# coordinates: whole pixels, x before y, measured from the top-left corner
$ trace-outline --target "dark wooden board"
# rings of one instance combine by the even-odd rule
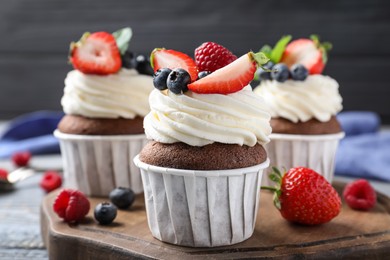
[[[267,191],[261,191],[260,207],[255,230],[251,238],[241,243],[232,246],[211,248],[194,248],[177,246],[165,243],[153,238],[148,228],[143,196],[139,195],[131,209],[119,211],[116,221],[108,226],[100,226],[93,220],[92,209],[83,223],[70,225],[62,221],[52,210],[52,205],[58,191],[45,196],[41,208],[41,227],[43,239],[47,247],[50,259],[127,259],[131,258],[160,259],[205,259],[259,258],[288,259],[296,258],[335,259],[388,259],[390,252],[390,199],[384,195],[378,193],[378,202],[374,209],[368,212],[354,211],[344,204],[340,215],[329,223],[323,225],[311,227],[291,224],[284,220],[273,206],[271,193]],[[104,199],[90,198],[92,208]],[[334,183],[336,188],[340,193],[344,184]]]

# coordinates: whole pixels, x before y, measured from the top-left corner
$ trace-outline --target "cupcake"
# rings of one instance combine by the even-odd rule
[[[332,46],[328,43],[321,44],[316,36],[312,36],[311,39],[298,39],[290,42],[292,36],[285,36],[276,44],[275,48],[265,47],[271,60],[262,68],[257,71],[260,83],[253,91],[263,97],[267,104],[272,117],[271,121],[272,133],[270,137],[271,141],[266,148],[272,165],[288,169],[297,166],[309,167],[323,175],[331,183],[334,173],[334,165],[335,155],[339,140],[344,136],[340,125],[336,118],[336,114],[342,110],[342,99],[339,93],[339,86],[336,80],[322,73],[327,60],[327,51]],[[264,183],[268,177],[264,174]]]
[[[60,122],[54,134],[60,141],[61,152],[63,157],[65,186],[77,189],[91,196],[107,196],[111,190],[119,186],[127,187],[133,189],[136,194],[143,191],[139,170],[131,160],[141,149],[145,143],[146,139],[143,128],[143,118],[150,111],[148,103],[148,96],[153,89],[152,70],[148,61],[139,56],[137,57],[127,49],[131,34],[130,28],[125,28],[112,34],[105,32],[85,33],[79,42],[71,44],[70,59],[74,69],[66,75],[64,93],[61,102],[65,115]]]
[[[195,53],[195,61],[187,55],[173,50],[157,49],[152,52],[152,62],[156,71],[154,81],[156,89],[151,92],[149,100],[151,111],[144,119],[145,134],[150,141],[133,161],[140,167],[144,187],[145,201],[149,227],[153,236],[162,241],[179,245],[195,247],[211,247],[235,244],[245,240],[253,234],[258,207],[260,186],[262,173],[269,163],[264,146],[269,140],[268,136],[271,132],[270,117],[262,98],[254,94],[248,84],[253,78],[257,62],[261,62],[264,57],[259,54],[249,53],[237,58],[222,46],[209,42],[199,46]],[[214,59],[222,59],[217,67],[204,67],[199,80],[197,73],[203,62],[212,66]],[[199,50],[203,50],[203,57],[199,58]],[[217,53],[221,55],[211,55]]]

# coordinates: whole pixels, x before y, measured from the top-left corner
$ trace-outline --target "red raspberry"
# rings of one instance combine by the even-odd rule
[[[68,189],[64,189],[57,197],[53,205],[53,209],[59,217],[64,219],[64,221],[69,222],[77,222],[81,220],[86,216],[89,211],[90,207],[90,203],[86,196],[81,192],[77,190]]]
[[[7,180],[8,175],[8,171],[4,169],[0,168],[0,180]]]
[[[45,190],[46,192],[50,192],[62,186],[62,179],[58,172],[54,171],[46,171],[42,177],[40,184],[41,188]]]
[[[216,43],[212,42],[206,42],[202,44],[202,45],[195,49],[195,62],[197,66],[199,71],[204,71],[213,72],[223,67],[237,59],[237,57],[224,47]]]
[[[374,189],[367,180],[363,179],[359,179],[346,185],[344,189],[343,194],[344,199],[349,206],[353,209],[362,210],[368,210],[374,207],[376,203],[376,193]]]
[[[12,155],[12,160],[13,162],[16,166],[21,167],[27,166],[29,162],[31,157],[31,153],[27,151],[23,152],[18,152]]]

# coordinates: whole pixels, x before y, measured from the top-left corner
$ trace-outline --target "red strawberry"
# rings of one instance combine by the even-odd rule
[[[53,205],[53,209],[57,214],[61,218],[65,220],[63,221],[70,222],[77,222],[82,220],[86,216],[89,211],[90,207],[90,203],[86,196],[81,192],[77,190],[67,189],[63,189],[59,194],[55,200]]]
[[[12,160],[15,165],[19,167],[23,167],[28,165],[31,158],[31,153],[27,151],[23,152],[17,152],[12,155]]]
[[[273,167],[274,172],[269,177],[274,181],[280,183],[280,189],[265,187],[264,188],[270,189],[276,192],[275,200],[275,204],[284,218],[289,221],[307,225],[313,225],[322,224],[330,221],[339,214],[341,207],[341,199],[336,191],[327,180],[312,169],[301,167],[297,167],[291,169],[282,176],[279,170]]]
[[[188,85],[188,89],[196,93],[209,94],[217,93],[218,94],[227,94],[236,92],[240,90],[249,84],[252,80],[257,67],[254,55],[251,51],[231,63],[196,81]]]
[[[70,62],[73,64],[74,68],[86,74],[93,74],[104,75],[116,73],[120,70],[122,64],[120,52],[115,39],[112,34],[105,32],[97,32],[93,33],[85,33],[82,37],[79,42],[76,43],[72,42],[70,48]]]
[[[62,186],[62,179],[58,172],[54,171],[46,171],[42,177],[40,184],[41,188],[45,190],[46,192],[50,192]]]
[[[344,189],[343,194],[344,199],[349,206],[353,209],[362,210],[368,210],[374,207],[376,203],[376,193],[374,189],[367,180],[363,179],[359,179],[346,185]]]
[[[225,47],[213,42],[206,42],[196,48],[194,54],[195,62],[198,67],[199,71],[204,71],[213,72],[223,67],[237,59],[238,58]]]
[[[301,64],[305,66],[308,70],[310,74],[321,74],[324,68],[327,61],[327,51],[331,49],[331,43],[325,43],[321,44],[316,36],[312,36],[310,40],[305,38],[295,40],[289,43],[286,47],[283,54],[282,58],[280,62],[285,64],[289,67],[295,64]]]
[[[163,48],[157,48],[152,51],[150,61],[151,59],[151,64],[155,72],[162,68],[168,68],[172,70],[179,68],[186,70],[190,75],[191,81],[195,81],[198,76],[198,69],[193,59],[186,54],[178,51],[172,50],[167,50]]]
[[[8,171],[4,169],[0,168],[0,180],[7,181],[8,173]]]

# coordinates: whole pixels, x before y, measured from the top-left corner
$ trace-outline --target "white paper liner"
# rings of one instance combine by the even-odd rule
[[[141,150],[148,140],[144,134],[134,135],[91,136],[83,135],[64,134],[55,129],[54,136],[59,139],[63,163],[64,175],[64,187],[77,189],[89,196],[107,197],[112,190],[117,187],[129,187],[137,194],[142,193],[143,189],[141,176],[139,168],[134,164],[133,159]]]
[[[149,227],[153,236],[162,241],[183,246],[200,247],[211,247],[235,244],[248,239],[253,233],[259,204],[261,180],[263,170],[269,166],[269,160],[261,164],[246,168],[227,170],[201,171],[166,168],[149,165],[141,162],[137,155],[133,160],[141,170],[144,189],[146,209]]]
[[[270,160],[270,166],[275,166],[282,170],[283,166],[287,170],[293,167],[301,166],[311,168],[326,178],[330,182],[332,182],[334,175],[334,168],[335,156],[339,142],[344,136],[344,132],[335,134],[315,135],[303,135],[281,134],[271,134],[270,137],[271,140],[265,147],[268,156]],[[270,182],[268,175],[272,168],[270,167],[263,176],[262,184],[267,186],[275,184],[271,181]]]

